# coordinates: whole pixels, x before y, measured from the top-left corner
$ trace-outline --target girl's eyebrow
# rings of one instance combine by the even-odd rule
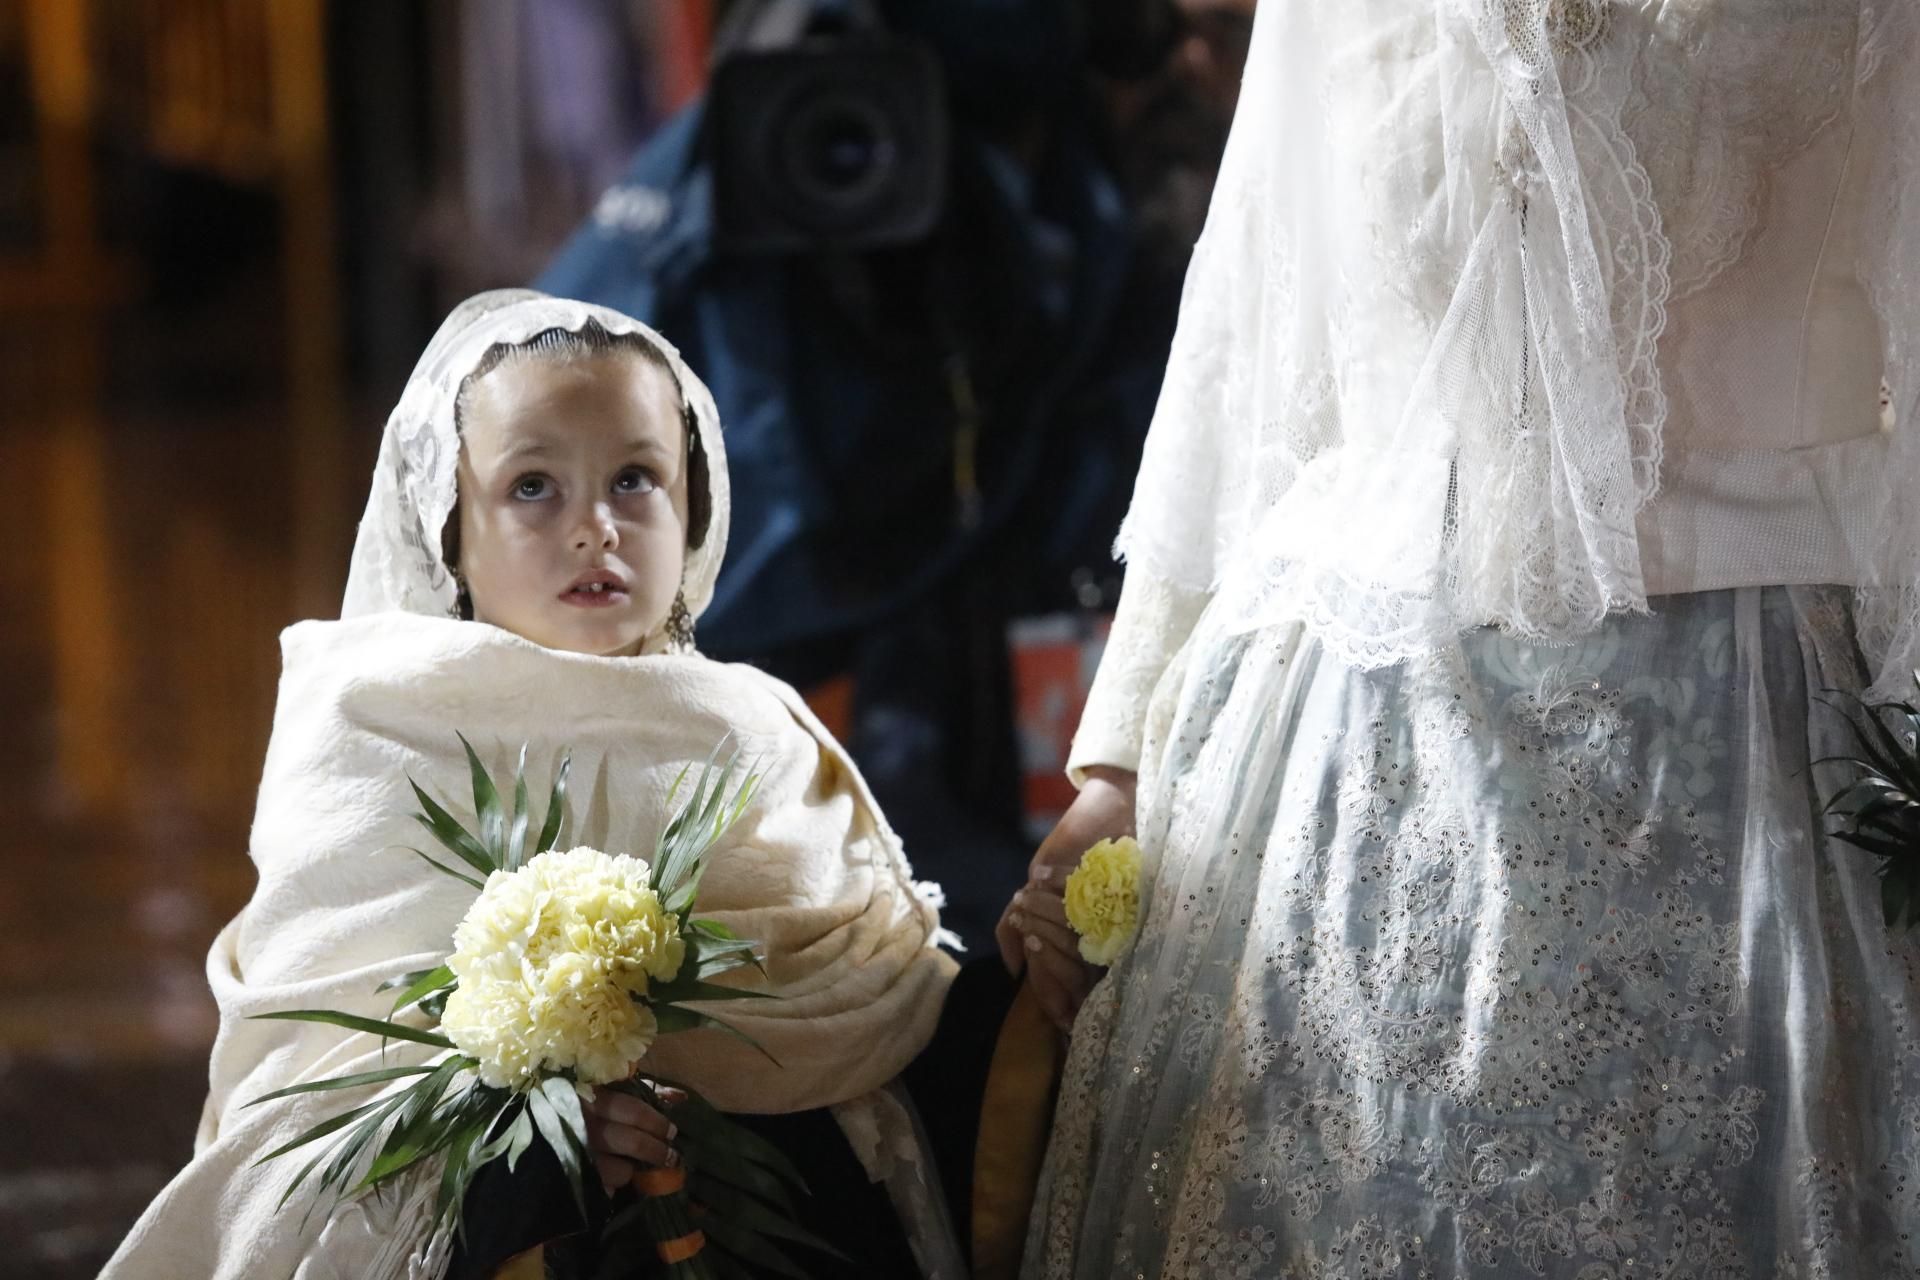
[[[512,463],[550,457],[561,451],[552,442],[540,439],[524,439],[508,447],[501,456],[504,462]],[[664,457],[672,456],[673,450],[655,435],[632,437],[623,442],[623,450],[630,454],[652,454]]]
[[[523,439],[507,448],[502,455],[504,459],[510,461],[528,458],[549,456],[555,452],[551,444],[545,440],[535,439],[527,440]]]

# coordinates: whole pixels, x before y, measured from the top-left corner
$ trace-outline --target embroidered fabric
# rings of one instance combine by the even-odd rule
[[[1915,78],[1889,71],[1920,59],[1913,6],[1874,0],[1432,0],[1305,0],[1260,10],[1236,126],[1184,293],[1181,326],[1118,554],[1189,590],[1214,589],[1242,629],[1298,620],[1350,664],[1378,668],[1430,651],[1464,629],[1489,623],[1526,638],[1566,644],[1612,613],[1644,611],[1651,580],[1667,591],[1722,584],[1714,556],[1739,550],[1736,536],[1680,575],[1649,557],[1641,526],[1660,502],[1667,441],[1690,437],[1717,381],[1789,369],[1784,392],[1739,403],[1752,444],[1876,433],[1879,384],[1891,387],[1890,467],[1864,462],[1857,483],[1891,512],[1912,446],[1920,368],[1915,332]],[[1867,641],[1881,654],[1920,652],[1910,590],[1920,531],[1905,517],[1888,522],[1883,546],[1830,548],[1859,588]],[[1783,212],[1770,175],[1806,154],[1830,188]],[[1743,290],[1800,273],[1802,295],[1758,315]],[[1672,307],[1688,306],[1686,342],[1667,342]],[[1685,491],[1661,517],[1685,525]],[[1742,337],[1755,324],[1787,349]]]
[[[1615,617],[1575,646],[1546,646],[1483,629],[1424,659],[1369,673],[1346,666],[1298,625],[1237,633],[1209,612],[1160,685],[1142,765],[1140,840],[1161,853],[1137,943],[1095,991],[1076,1024],[1022,1274],[1044,1280],[1125,1276],[1304,1280],[1438,1280],[1465,1275],[1620,1280],[1634,1275],[1920,1278],[1920,967],[1882,925],[1874,864],[1824,836],[1810,761],[1841,749],[1845,730],[1817,695],[1862,682],[1844,590],[1767,588],[1675,596],[1650,616]]]
[[[455,612],[456,583],[443,558],[441,535],[455,504],[459,440],[456,410],[460,387],[494,345],[523,343],[552,328],[579,332],[590,320],[613,334],[642,334],[666,356],[706,455],[711,516],[704,544],[688,551],[682,593],[687,613],[696,619],[709,602],[725,551],[730,517],[730,488],[717,411],[710,392],[663,336],[635,319],[607,308],[524,289],[501,289],[477,295],[456,306],[430,341],[385,427],[368,500],[352,552],[342,617],[392,610],[447,617]],[[648,640],[648,651],[664,650],[674,639],[665,632]]]

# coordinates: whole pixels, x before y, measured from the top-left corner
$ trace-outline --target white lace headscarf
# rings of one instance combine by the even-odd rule
[[[496,345],[523,346],[552,329],[578,333],[591,322],[613,336],[636,335],[659,351],[679,388],[685,421],[704,455],[708,513],[704,537],[688,550],[681,589],[687,612],[696,619],[709,603],[726,546],[730,512],[729,480],[717,412],[711,393],[664,337],[643,323],[608,308],[519,288],[479,293],[456,306],[430,341],[386,425],[366,509],[354,545],[341,617],[388,611],[455,617],[458,583],[443,553],[443,532],[456,507],[459,436],[456,405],[463,385]],[[663,636],[652,636],[645,649],[659,649]],[[699,482],[700,471],[689,469],[690,484]]]

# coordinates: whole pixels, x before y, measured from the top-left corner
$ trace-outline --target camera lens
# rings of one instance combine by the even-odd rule
[[[871,171],[885,142],[875,131],[869,121],[850,114],[816,121],[811,136],[804,141],[807,166],[820,186],[841,191],[856,188]]]
[[[949,145],[944,84],[937,60],[919,44],[869,37],[856,40],[814,40],[795,48],[730,56],[716,69],[709,107],[707,149],[713,163],[713,203],[717,241],[730,253],[788,252],[823,249],[861,249],[915,242],[930,233],[944,208]]]
[[[897,170],[898,152],[894,122],[874,96],[849,92],[839,86],[816,86],[816,92],[797,95],[777,145],[784,174],[795,202],[793,212],[807,222],[837,226],[850,217],[860,216],[874,200],[884,197]]]

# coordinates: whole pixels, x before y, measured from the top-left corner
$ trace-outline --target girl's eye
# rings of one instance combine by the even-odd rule
[[[552,487],[547,477],[535,474],[522,477],[514,483],[512,494],[517,499],[528,501],[542,500],[550,495]]]
[[[615,478],[613,487],[616,493],[627,494],[642,494],[650,492],[657,488],[656,478],[646,470],[637,466],[623,469]]]

